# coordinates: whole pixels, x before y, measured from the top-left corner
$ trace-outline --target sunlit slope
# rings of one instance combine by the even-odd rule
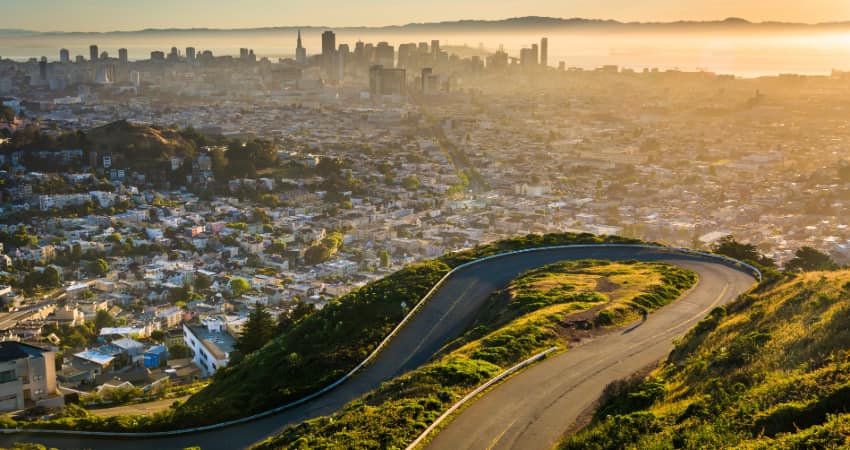
[[[789,276],[764,286],[725,309],[717,308],[678,344],[665,365],[648,379],[609,387],[609,398],[604,402],[591,426],[563,443],[561,449],[762,448],[838,448],[850,445],[850,331],[850,270]]]

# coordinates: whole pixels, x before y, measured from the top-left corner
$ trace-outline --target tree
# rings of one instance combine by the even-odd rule
[[[412,191],[419,189],[421,185],[419,178],[415,175],[410,175],[405,177],[403,181],[403,185],[405,189]]]
[[[150,336],[153,341],[158,342],[163,342],[165,337],[165,333],[161,330],[155,330],[153,331],[152,331]]]
[[[95,331],[99,334],[100,330],[105,327],[111,327],[115,325],[115,321],[111,314],[110,314],[105,310],[99,310],[96,314],[94,321]]]
[[[386,249],[380,249],[378,252],[378,258],[379,256],[381,266],[385,267],[389,267],[390,263],[390,255],[388,250]]]
[[[109,265],[104,259],[100,258],[96,260],[89,263],[89,271],[96,276],[102,276],[106,275],[109,271]]]
[[[231,279],[229,285],[230,290],[233,297],[238,297],[250,289],[250,284],[243,278],[237,277]]]
[[[758,251],[755,245],[737,242],[731,234],[720,239],[712,248],[715,253],[723,255],[746,262],[753,263],[766,267],[775,267],[775,261],[768,257],[761,255]]]
[[[261,348],[274,337],[277,325],[271,315],[262,304],[257,303],[249,316],[242,329],[242,332],[236,343],[236,348],[245,356]]]
[[[287,245],[284,241],[276,240],[266,249],[267,253],[281,255],[285,253],[287,249]]]
[[[795,251],[795,257],[788,262],[785,266],[786,271],[810,271],[835,270],[839,266],[834,262],[830,256],[815,249],[809,246],[805,246]]]
[[[59,272],[56,268],[52,266],[48,266],[42,273],[42,278],[41,283],[44,287],[49,288],[55,288],[61,286],[61,276]]]
[[[200,292],[210,288],[212,283],[210,277],[202,273],[196,273],[194,279],[194,287],[195,291]]]

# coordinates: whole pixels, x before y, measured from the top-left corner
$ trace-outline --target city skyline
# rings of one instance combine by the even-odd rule
[[[14,3],[6,6],[4,17],[0,19],[0,29],[22,29],[34,31],[83,32],[131,31],[149,28],[208,28],[231,29],[289,26],[343,27],[352,26],[383,26],[402,25],[413,22],[434,22],[470,19],[493,20],[531,15],[553,17],[580,17],[594,19],[608,19],[629,22],[669,22],[681,20],[721,20],[728,17],[739,17],[756,22],[769,21],[804,23],[820,23],[850,20],[850,5],[840,0],[813,0],[802,9],[794,0],[781,0],[774,2],[769,12],[756,0],[711,2],[703,1],[675,2],[668,0],[652,0],[636,4],[622,0],[608,0],[597,2],[578,0],[567,3],[550,0],[538,0],[520,5],[504,0],[489,2],[474,0],[460,3],[443,0],[427,3],[391,3],[384,0],[371,0],[354,4],[337,0],[330,0],[322,10],[284,0],[248,0],[237,8],[218,0],[206,2],[192,0],[175,4],[161,0],[151,0],[142,11],[133,2],[95,0],[73,7],[59,0],[37,0],[25,3]],[[109,21],[97,20],[105,16],[111,17]],[[261,15],[255,14],[260,10],[265,12]]]

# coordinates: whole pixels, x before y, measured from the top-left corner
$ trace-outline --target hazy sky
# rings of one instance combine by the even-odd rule
[[[233,28],[298,25],[334,26],[355,25],[385,25],[463,19],[495,19],[533,15],[560,17],[608,18],[626,21],[712,20],[733,16],[755,21],[773,20],[811,23],[850,20],[850,0],[550,0],[269,0],[0,0],[0,29],[16,28],[43,31],[90,31],[133,30],[145,28],[188,28],[192,27]]]

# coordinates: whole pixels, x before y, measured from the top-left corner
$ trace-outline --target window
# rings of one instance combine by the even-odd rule
[[[14,381],[17,379],[15,375],[15,371],[13,370],[7,370],[9,371],[4,371],[0,372],[0,383],[5,383],[9,382]]]

